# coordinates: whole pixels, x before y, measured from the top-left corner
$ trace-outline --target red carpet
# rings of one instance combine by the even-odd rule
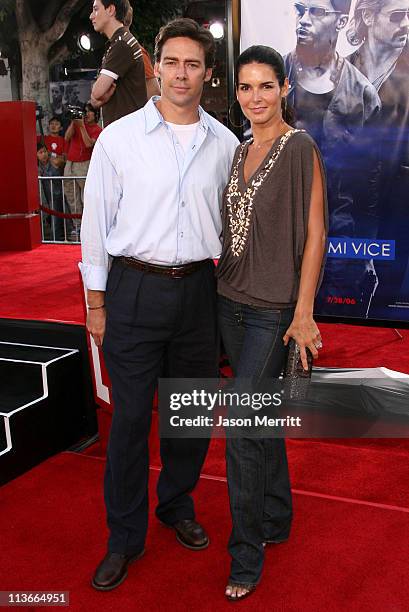
[[[84,318],[80,280],[77,264],[81,257],[80,247],[76,245],[44,245],[30,252],[0,253],[0,284],[2,291],[0,302],[0,317],[22,319],[61,321],[84,324]],[[393,329],[362,327],[339,324],[320,324],[324,345],[316,365],[336,367],[376,367],[383,366],[409,374],[409,330],[400,330],[404,340],[399,339]]]
[[[334,440],[291,440],[286,441],[292,488],[312,491],[318,493],[330,493],[333,495],[395,505],[409,505],[409,441],[405,439],[399,447],[399,441],[388,441],[389,446],[379,445],[379,440],[373,440],[373,446],[367,446],[367,440],[346,440],[334,445]],[[225,440],[212,438],[210,447],[203,470],[205,476],[225,478]],[[157,430],[157,416],[154,412],[152,430],[150,438],[150,465],[160,468],[159,441]],[[387,487],[383,477],[389,469]],[[91,446],[87,454],[96,453]]]
[[[79,278],[78,263],[81,257],[80,247],[76,245],[44,245],[29,252],[0,252],[0,284],[2,288],[0,302],[0,318],[52,321],[62,321],[68,323],[84,324],[84,315],[82,299],[82,289]]]
[[[171,531],[165,529],[152,517],[145,559],[131,568],[129,578],[115,593],[96,593],[89,585],[89,578],[104,549],[106,534],[102,493],[103,460],[67,453],[55,457],[7,485],[1,491],[2,590],[71,590],[71,610],[119,610],[178,611],[194,609],[201,611],[231,609],[222,594],[228,571],[227,541],[229,530],[229,516],[224,473],[224,440],[213,440],[196,495],[198,516],[209,529],[213,545],[207,550],[196,554],[178,546]],[[268,550],[264,579],[256,594],[240,606],[249,611],[298,612],[343,611],[408,612],[409,580],[406,575],[409,510],[409,440],[289,440],[287,444],[295,506],[294,529],[289,543]],[[79,246],[45,245],[29,253],[2,253],[0,271],[0,317],[84,323],[81,286],[77,265],[80,255]],[[321,324],[324,347],[317,365],[345,367],[385,367],[409,373],[409,331],[402,330],[403,341],[390,329]],[[105,451],[110,418],[100,409],[101,443],[88,449],[88,455],[102,455]],[[158,441],[155,415],[151,438],[152,496],[159,466]]]
[[[292,485],[294,489],[308,489],[318,493],[332,491],[333,495],[351,497],[371,501],[382,499],[384,503],[405,504],[409,503],[408,481],[409,477],[409,440],[404,438],[400,439],[354,439],[335,439],[329,438],[304,440],[290,439],[286,441]],[[225,478],[225,440],[220,438],[211,440],[209,451],[203,469],[203,475]],[[87,455],[101,458],[105,457],[111,418],[111,414],[103,410],[98,410],[100,440],[85,451]],[[158,414],[154,410],[150,438],[150,464],[157,469],[160,465],[158,425]],[[383,473],[387,464],[390,469],[388,487],[378,475]]]
[[[227,541],[229,530],[228,507],[225,482],[202,479],[195,496],[198,516],[208,528],[212,544],[206,551],[193,552],[181,547],[170,530],[164,528],[151,516],[146,556],[131,568],[126,582],[113,593],[97,593],[89,586],[89,579],[95,565],[103,554],[106,534],[102,494],[103,461],[69,453],[62,453],[2,488],[2,520],[0,524],[2,581],[1,590],[70,590],[70,609],[76,611],[107,610],[188,611],[230,610],[231,606],[222,595],[228,571]],[[402,508],[379,507],[295,493],[295,526],[289,542],[268,550],[263,580],[256,593],[240,606],[247,611],[300,612],[343,611],[408,612],[409,582],[407,575],[407,543],[409,536],[409,503]],[[384,469],[378,475],[384,489],[390,488],[390,472],[396,468],[385,459]],[[154,489],[158,472],[151,471],[151,513],[155,505]],[[321,462],[322,473],[329,473],[329,467],[324,458]]]

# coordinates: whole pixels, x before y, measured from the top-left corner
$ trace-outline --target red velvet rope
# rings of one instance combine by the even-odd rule
[[[40,210],[48,214],[58,217],[66,219],[81,219],[83,215],[78,213],[74,214],[62,213],[63,212],[56,211],[47,207],[40,205]]]

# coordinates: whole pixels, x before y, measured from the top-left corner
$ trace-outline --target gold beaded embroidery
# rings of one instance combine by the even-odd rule
[[[235,257],[239,257],[246,246],[253,208],[253,201],[256,193],[274,166],[278,158],[285,146],[291,136],[296,133],[303,130],[292,129],[285,133],[281,138],[278,146],[269,158],[261,172],[257,173],[243,194],[239,190],[239,169],[247,143],[242,143],[240,152],[236,163],[233,169],[231,178],[226,192],[227,206],[229,221],[229,226],[232,238],[230,247],[232,252]]]

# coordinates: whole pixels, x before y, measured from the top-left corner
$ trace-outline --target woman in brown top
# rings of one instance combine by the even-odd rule
[[[251,123],[253,139],[238,146],[229,180],[224,195],[223,221],[224,245],[218,268],[219,317],[223,341],[236,379],[251,379],[258,382],[280,376],[285,363],[288,343],[291,337],[299,344],[303,366],[307,369],[306,346],[316,358],[322,345],[320,333],[313,319],[314,298],[322,277],[327,225],[325,174],[320,154],[313,140],[305,131],[293,129],[289,124],[289,113],[286,103],[288,84],[281,55],[269,47],[253,46],[241,54],[236,65],[236,94],[242,110]],[[292,506],[285,445],[283,439],[248,439],[242,438],[227,438],[227,470],[232,522],[229,550],[232,559],[230,578],[225,592],[228,599],[239,600],[253,592],[261,577],[265,544],[284,542],[289,537],[292,515]]]

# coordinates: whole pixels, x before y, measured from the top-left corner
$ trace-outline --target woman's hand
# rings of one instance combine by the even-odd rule
[[[300,348],[300,352],[303,368],[308,371],[308,364],[306,350],[307,346],[315,359],[318,357],[318,349],[322,347],[322,342],[321,335],[312,315],[306,316],[296,314],[293,319],[283,338],[284,343],[286,347],[291,337],[293,338]]]
[[[73,123],[79,127],[79,128],[84,127],[85,129],[85,124],[84,117],[80,117],[82,118],[75,119],[74,118]]]

